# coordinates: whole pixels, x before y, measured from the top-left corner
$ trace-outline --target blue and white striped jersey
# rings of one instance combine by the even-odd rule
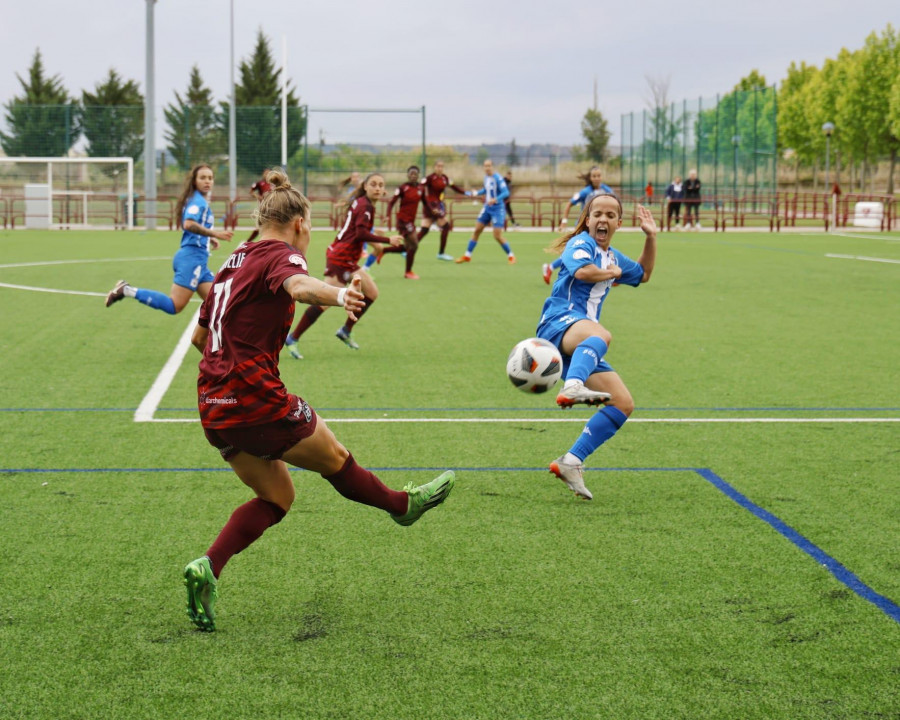
[[[574,194],[570,201],[570,206],[579,205],[583,208],[588,198],[594,194],[599,192],[614,194],[610,186],[606,185],[605,183],[601,183],[599,188],[595,189],[589,184],[580,191]]]
[[[206,199],[199,191],[195,191],[193,195],[187,200],[182,215],[182,229],[186,220],[193,221],[205,228],[209,229],[213,228],[214,218],[210,206]],[[209,237],[183,230],[180,247],[197,247],[209,251]]]
[[[484,176],[484,184],[483,188],[475,193],[476,196],[484,196],[486,205],[492,199],[500,203],[510,195],[508,187],[503,177],[498,173]]]
[[[611,246],[605,252],[586,231],[570,238],[561,257],[563,263],[549,298],[544,303],[540,324],[569,314],[599,322],[603,302],[613,284],[613,279],[592,283],[576,279],[575,274],[581,267],[592,264],[602,269],[617,265],[622,269],[622,276],[614,281],[619,284],[639,286],[644,274],[644,267]]]

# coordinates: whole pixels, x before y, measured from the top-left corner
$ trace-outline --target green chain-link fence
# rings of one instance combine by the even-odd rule
[[[656,109],[621,116],[622,158],[622,188],[625,195],[644,197],[647,183],[652,183],[657,199],[676,175],[685,178],[691,169],[696,169],[703,184],[703,197],[752,199],[774,193],[776,182],[776,103],[774,86],[746,91],[737,91],[711,99],[687,100]]]

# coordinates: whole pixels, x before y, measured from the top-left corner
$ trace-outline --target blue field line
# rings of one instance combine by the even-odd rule
[[[770,512],[757,505],[710,469],[685,467],[599,467],[586,468],[586,472],[690,472],[695,473],[710,483],[729,498],[767,524],[826,569],[841,583],[860,597],[873,604],[892,619],[900,624],[900,606],[867,585],[838,561]],[[0,468],[0,474],[133,473],[200,472],[231,472],[230,466],[214,467],[126,468]],[[368,467],[372,472],[440,472],[451,469],[457,472],[547,472],[547,467],[477,466],[397,466],[391,467]],[[303,472],[296,468],[290,468],[295,471]]]
[[[748,407],[685,407],[637,407],[635,412],[747,412],[783,412],[787,413],[802,412],[900,412],[900,407],[784,407],[770,406]],[[483,412],[547,412],[558,413],[558,408],[554,407],[539,408],[521,407],[501,407],[423,407],[419,408],[401,407],[317,407],[316,411],[320,413],[353,412],[395,412],[399,413],[434,412],[476,413]],[[0,412],[99,412],[135,412],[136,408],[108,407],[69,407],[51,408],[29,407],[0,407]],[[197,412],[197,407],[159,407],[157,412]]]
[[[825,568],[840,582],[859,596],[873,604],[900,624],[900,607],[890,599],[878,593],[864,583],[853,573],[836,560],[770,512],[755,504],[718,475],[708,469],[695,469],[698,474],[739,505],[766,523]]]

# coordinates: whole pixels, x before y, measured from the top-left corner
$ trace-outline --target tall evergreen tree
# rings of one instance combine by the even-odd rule
[[[226,153],[226,144],[216,118],[212,91],[204,85],[199,69],[196,65],[192,68],[188,87],[184,97],[175,92],[175,102],[164,108],[164,115],[169,128],[165,133],[168,148],[181,168],[186,170],[201,162],[211,162],[212,156]]]
[[[255,173],[281,162],[281,69],[276,67],[270,48],[269,41],[260,28],[254,52],[249,60],[243,60],[239,67],[240,82],[235,84],[236,106],[236,137],[238,166]],[[289,157],[301,147],[305,126],[305,119],[299,106],[299,100],[288,82],[287,153]],[[228,104],[222,102],[219,123],[227,138],[229,121]]]
[[[137,159],[143,151],[144,119],[144,100],[136,82],[132,80],[124,81],[114,69],[110,69],[109,74],[103,82],[96,84],[94,93],[83,91],[82,96],[81,128],[87,141],[87,154],[92,157],[130,157]]]
[[[608,143],[611,135],[609,130],[607,121],[599,110],[591,108],[586,111],[581,123],[582,134],[586,142],[584,152],[587,158],[594,162],[602,162],[606,159]]]
[[[12,99],[5,105],[6,113],[5,118],[10,134],[0,133],[0,144],[7,156],[45,156],[50,157],[66,155],[78,137],[78,105],[69,95],[63,86],[60,76],[46,77],[40,51],[37,49],[30,67],[27,81],[16,75],[23,88],[23,95]]]
[[[516,142],[514,138],[513,138],[510,145],[510,149],[507,155],[506,163],[511,168],[515,167],[520,165],[520,159]]]

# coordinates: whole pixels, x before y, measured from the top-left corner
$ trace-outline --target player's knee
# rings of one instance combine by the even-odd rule
[[[609,404],[620,410],[627,418],[633,413],[635,407],[633,397],[626,391],[623,393],[613,394],[613,399]]]
[[[326,469],[321,474],[324,476],[334,475],[342,470],[349,456],[349,452],[335,437],[327,450],[327,457],[322,459],[325,461]]]

